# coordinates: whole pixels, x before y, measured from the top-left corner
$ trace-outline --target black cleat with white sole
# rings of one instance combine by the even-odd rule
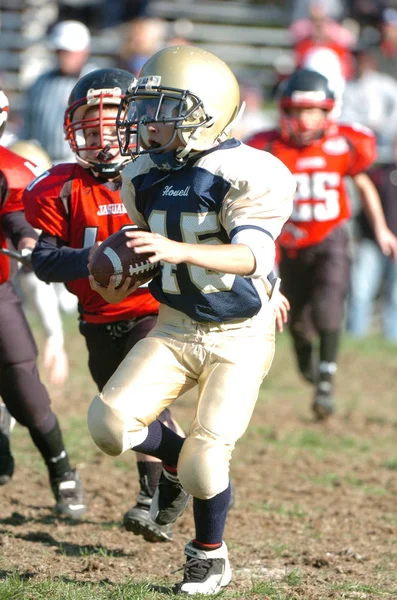
[[[150,516],[150,507],[152,502],[152,498],[141,491],[138,495],[136,505],[127,511],[124,515],[123,520],[123,524],[126,530],[135,534],[136,535],[141,535],[146,541],[154,543],[159,542],[172,542],[172,527],[170,524],[164,525],[157,524]]]
[[[53,493],[56,500],[56,504],[54,509],[56,513],[74,519],[79,519],[83,516],[87,509],[87,506],[85,502],[83,487],[78,472],[74,469],[64,474],[62,477],[56,478],[50,478],[50,482]]]
[[[182,582],[175,585],[173,590],[174,594],[195,595],[193,594],[212,595],[217,593],[230,583],[232,577],[232,573],[229,561],[227,548],[224,542],[221,547],[215,550],[207,551],[195,548],[190,541],[185,548],[186,562],[184,566],[184,577]]]

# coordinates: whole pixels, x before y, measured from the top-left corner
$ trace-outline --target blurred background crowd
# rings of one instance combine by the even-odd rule
[[[1,143],[9,145],[21,140],[36,140],[54,163],[75,159],[63,137],[63,115],[70,90],[80,76],[98,67],[118,66],[137,74],[148,56],[167,45],[188,43],[206,48],[223,58],[231,67],[239,80],[247,109],[234,134],[241,140],[259,130],[273,127],[277,122],[277,94],[283,81],[298,67],[303,66],[317,71],[326,76],[338,99],[337,120],[355,122],[372,129],[377,137],[378,159],[373,177],[384,205],[389,227],[397,235],[397,212],[395,208],[397,177],[397,0],[280,0],[273,2],[262,0],[13,0],[2,0],[0,11],[0,85],[10,99],[9,125]],[[351,295],[348,328],[352,335],[363,336],[374,329],[374,301],[384,306],[383,334],[392,342],[397,343],[397,268],[395,263],[382,255],[359,211],[352,187],[352,201],[355,208],[351,226],[355,267],[353,271],[355,296]]]

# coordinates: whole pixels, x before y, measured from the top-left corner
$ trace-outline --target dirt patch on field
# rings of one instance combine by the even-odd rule
[[[295,374],[287,342],[283,341],[270,376],[264,386],[249,430],[236,448],[232,470],[236,491],[236,506],[230,511],[225,535],[234,573],[227,597],[249,595],[262,582],[271,582],[289,598],[320,599],[397,597],[396,575],[397,491],[396,467],[395,353],[357,354],[357,348],[345,348],[338,383],[338,414],[326,423],[314,423],[309,409],[311,389]],[[61,578],[66,581],[124,582],[128,578],[138,581],[149,580],[155,583],[172,584],[180,578],[184,545],[194,535],[191,506],[174,527],[174,541],[169,544],[151,544],[123,530],[121,523],[123,513],[133,504],[138,490],[135,463],[132,453],[114,461],[92,447],[88,432],[82,427],[84,444],[77,453],[79,469],[86,491],[90,511],[80,524],[54,517],[51,511],[52,499],[45,472],[25,431],[16,429],[13,442],[17,466],[13,480],[1,490],[0,525],[0,578],[16,572],[27,578]],[[77,364],[73,381],[65,392],[53,391],[54,403],[73,450],[73,429],[80,418],[82,424],[93,389],[87,377],[78,371]],[[193,406],[186,401],[176,411],[182,423],[188,423]],[[258,597],[277,597],[259,593]]]

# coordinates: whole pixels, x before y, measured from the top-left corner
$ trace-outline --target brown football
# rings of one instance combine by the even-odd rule
[[[117,288],[121,286],[127,277],[131,277],[131,286],[138,282],[142,285],[154,277],[160,271],[160,263],[151,264],[148,260],[150,254],[136,254],[133,248],[126,247],[126,242],[130,239],[125,235],[126,227],[109,236],[96,250],[92,257],[90,267],[90,272],[98,283],[103,286],[107,287],[111,276],[116,274],[117,278]],[[134,229],[140,229],[135,227],[130,227]]]

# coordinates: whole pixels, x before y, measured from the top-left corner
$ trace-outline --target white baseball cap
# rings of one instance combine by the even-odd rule
[[[50,40],[51,44],[55,50],[64,50],[72,52],[76,52],[84,50],[89,47],[91,39],[90,32],[86,25],[78,21],[68,20],[70,21],[63,21],[56,24],[53,28],[50,34]]]

